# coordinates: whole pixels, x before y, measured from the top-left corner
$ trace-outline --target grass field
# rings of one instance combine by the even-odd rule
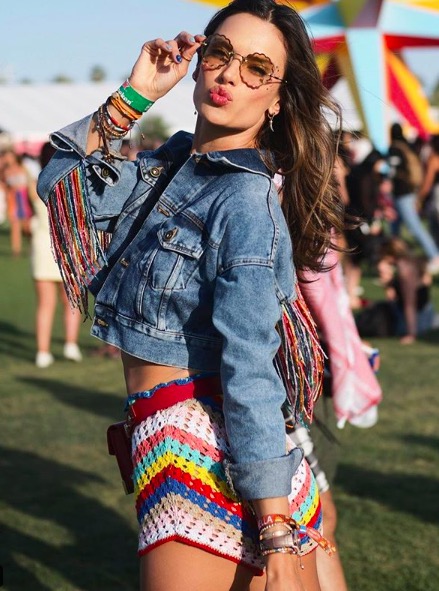
[[[0,452],[0,561],[4,569],[4,588],[10,591],[120,591],[137,589],[136,527],[132,496],[124,496],[114,458],[107,455],[105,434],[108,424],[122,418],[124,391],[119,360],[96,359],[87,354],[99,344],[88,335],[89,321],[82,326],[80,344],[85,356],[83,363],[76,364],[62,360],[62,332],[59,317],[55,328],[53,349],[57,362],[44,371],[34,366],[35,347],[33,320],[35,303],[28,258],[12,259],[4,227],[0,232],[0,375],[1,379]],[[439,461],[439,410],[438,397],[439,367],[439,336],[437,332],[410,347],[403,347],[393,340],[374,341],[383,354],[380,378],[384,392],[379,423],[371,430],[362,430],[349,426],[336,434],[342,445],[342,458],[334,491],[339,513],[339,543],[351,591],[437,591],[439,587]],[[367,294],[377,295],[377,289],[370,280],[366,282]],[[439,310],[439,286],[436,282],[434,296]]]

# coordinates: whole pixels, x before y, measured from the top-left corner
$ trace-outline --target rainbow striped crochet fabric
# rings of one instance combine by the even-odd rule
[[[214,399],[206,398],[201,400],[190,399],[153,414],[135,428],[132,439],[136,509],[140,527],[139,538],[139,556],[163,543],[173,540],[192,545],[246,566],[259,574],[263,574],[264,562],[258,551],[256,521],[248,506],[240,500],[228,484],[223,466],[223,459],[230,456],[226,438],[222,411]],[[317,488],[305,459],[293,479],[291,502],[291,513],[298,522],[320,529],[321,523],[320,505]],[[316,547],[315,541],[303,538],[300,554],[306,554]]]

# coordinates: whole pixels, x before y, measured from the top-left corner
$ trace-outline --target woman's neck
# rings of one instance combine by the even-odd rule
[[[225,129],[211,126],[208,130],[197,121],[192,146],[192,152],[203,153],[217,151],[222,151],[238,149],[255,148],[255,138],[252,130],[247,130],[243,131],[239,130],[234,131],[229,129]]]

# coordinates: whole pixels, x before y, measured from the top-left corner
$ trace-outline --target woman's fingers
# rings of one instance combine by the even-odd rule
[[[173,39],[169,40],[158,38],[144,43],[141,53],[132,70],[129,80],[131,85],[141,94],[154,101],[165,94],[187,74],[189,63],[205,38],[202,34],[194,36],[186,32],[182,32]]]
[[[144,44],[143,48],[152,55],[157,55],[167,56],[175,63],[180,64],[184,60],[190,62],[205,37],[202,35],[198,35],[194,36],[187,32],[183,31],[172,40],[166,40],[159,38]]]
[[[188,62],[190,62],[196,53],[202,42],[204,41],[205,37],[204,35],[197,35],[193,36],[192,34],[186,32],[182,32],[176,37],[176,41],[178,45],[179,53],[182,59]]]

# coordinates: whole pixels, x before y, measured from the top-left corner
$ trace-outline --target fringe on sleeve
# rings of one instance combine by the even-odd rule
[[[87,191],[85,166],[81,164],[54,186],[47,203],[52,246],[53,252],[61,274],[69,301],[75,307],[88,316],[88,285],[94,276],[106,262],[105,251],[109,242],[109,234],[97,230],[93,220]]]
[[[281,345],[275,358],[275,366],[284,383],[291,412],[294,423],[303,423],[305,418],[308,422],[312,422],[313,408],[322,391],[324,363],[325,356],[318,337],[316,325],[305,302],[298,285],[296,285],[297,298],[292,302],[282,302],[282,318],[277,327],[281,338]]]

